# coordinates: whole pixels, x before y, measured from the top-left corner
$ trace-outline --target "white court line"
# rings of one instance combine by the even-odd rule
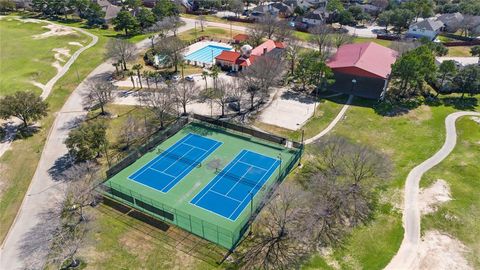
[[[159,161],[165,158],[166,154],[162,156],[157,156],[157,157],[146,164],[141,168],[132,174],[127,178],[129,178],[136,181],[136,178],[143,174],[144,172]],[[166,149],[168,150],[163,153],[167,152],[167,153],[172,151],[178,147],[183,143],[183,140],[187,140],[187,139],[194,134],[190,133],[177,142],[177,146],[176,144],[173,148]],[[139,174],[134,177],[130,178],[131,176],[137,174],[135,173],[140,172]],[[159,157],[161,157],[157,160],[154,160]],[[153,161],[155,161],[151,164],[149,164]]]
[[[232,198],[230,197],[220,193],[213,190],[210,190],[210,192],[212,192],[224,197],[237,202],[241,203],[241,201],[237,200],[238,199]]]
[[[225,195],[228,197],[229,197],[228,195],[230,192],[231,191],[240,183],[247,173],[249,173],[252,167],[249,167],[246,171],[236,182]]]
[[[212,146],[211,146],[209,150],[205,152],[195,160],[195,162],[186,167],[174,180],[175,180],[185,172],[186,170],[191,168],[198,160],[203,159],[206,154],[211,154],[210,151],[215,147],[218,145],[218,147],[224,143],[217,141],[214,142],[216,143]],[[168,187],[173,181],[171,181],[166,185],[164,189]],[[183,176],[182,177],[182,178],[186,176],[187,175]]]
[[[204,151],[209,151],[202,148],[198,147],[188,143],[182,143],[184,144],[193,148],[194,148]]]
[[[171,177],[175,178],[175,176],[169,174],[159,170],[152,168],[147,168],[163,174]]]
[[[264,178],[267,174],[273,167],[277,162],[281,162],[277,159],[273,159],[275,160],[274,162],[269,169],[260,179],[257,183],[252,190],[256,190],[255,189],[258,184],[258,183],[263,182]],[[228,218],[230,219],[230,218],[243,203],[248,196],[245,196],[244,198],[238,206],[234,210]],[[259,193],[257,192],[256,192],[254,197]],[[273,173],[269,175],[270,178]],[[265,183],[261,184],[264,185]]]
[[[265,169],[251,164],[247,162],[239,161],[239,163],[242,163],[249,166],[250,167],[256,168],[261,170],[264,171],[268,171],[268,169]]]
[[[219,181],[219,180],[223,178],[223,175],[222,177],[218,177],[211,187],[197,200],[195,204],[201,200]],[[234,164],[230,163],[226,166],[232,165],[225,173],[225,174],[229,172],[234,166],[248,151],[247,149],[235,162]],[[201,192],[204,190],[200,191]]]

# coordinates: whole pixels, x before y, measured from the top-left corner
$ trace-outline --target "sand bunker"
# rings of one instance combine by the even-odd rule
[[[422,189],[419,195],[419,206],[421,214],[426,214],[431,213],[436,211],[439,204],[446,202],[451,200],[450,191],[448,184],[445,180],[439,179],[430,186],[430,187]]]
[[[419,263],[419,269],[424,270],[430,269],[441,270],[462,270],[473,269],[468,263],[464,256],[464,254],[469,251],[464,244],[448,235],[435,230],[426,232],[420,244],[419,253],[420,260]]]
[[[76,33],[75,31],[68,27],[61,26],[59,25],[50,24],[42,27],[50,30],[49,31],[41,34],[35,35],[33,35],[33,38],[36,39],[42,39],[54,36],[63,36],[72,34]]]

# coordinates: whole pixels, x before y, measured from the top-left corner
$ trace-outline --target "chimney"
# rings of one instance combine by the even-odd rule
[[[264,56],[267,52],[267,48],[265,46],[263,49],[263,54]]]

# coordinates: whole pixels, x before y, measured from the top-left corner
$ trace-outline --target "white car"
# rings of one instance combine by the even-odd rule
[[[193,76],[186,76],[185,79],[187,81],[194,82],[195,81]]]

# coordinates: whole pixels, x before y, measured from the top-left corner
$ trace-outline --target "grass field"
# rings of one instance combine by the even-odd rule
[[[14,141],[10,150],[5,153],[0,159],[0,167],[2,178],[2,189],[0,195],[0,242],[3,240],[19,208],[37,166],[46,138],[55,118],[55,114],[63,105],[70,94],[87,75],[97,66],[103,62],[104,49],[107,41],[111,33],[107,31],[98,29],[87,30],[99,37],[98,43],[93,47],[87,50],[81,54],[74,64],[75,68],[68,71],[56,84],[47,100],[49,104],[49,115],[45,118],[38,122],[41,127],[40,131],[33,136],[23,139]],[[72,26],[80,26],[80,24],[69,24]]]
[[[229,41],[237,34],[241,33],[243,32],[232,30],[234,31],[230,31],[229,29],[214,27],[205,27],[203,33],[199,27],[197,27],[197,30],[193,29],[178,34],[178,37],[182,40],[186,41],[190,41],[194,40],[198,37],[202,36],[206,36],[214,38],[216,40],[221,39],[225,41]]]
[[[427,173],[422,179],[421,186],[426,187],[430,185],[438,179],[444,179],[450,186],[452,200],[446,203],[441,205],[437,211],[422,218],[422,231],[436,229],[449,234],[463,242],[470,249],[466,256],[471,263],[474,269],[480,269],[480,238],[480,199],[480,158],[480,125],[472,120],[468,117],[464,117],[457,121],[457,127],[458,139],[456,147],[450,155],[444,161]]]
[[[51,63],[56,62],[54,48],[62,48],[70,50],[70,55],[81,47],[69,44],[69,42],[78,42],[85,46],[90,42],[90,38],[78,32],[62,36],[53,36],[37,39],[32,36],[44,33],[50,30],[42,27],[47,23],[40,23],[24,22],[8,17],[0,19],[0,75],[0,96],[10,94],[20,90],[32,90],[38,94],[40,94],[42,90],[30,82],[34,81],[45,84],[56,74],[57,70]],[[61,56],[66,62],[69,57]]]
[[[442,145],[445,137],[444,120],[447,115],[457,110],[452,105],[426,106],[421,106],[402,116],[390,117],[385,117],[376,113],[373,102],[356,99],[347,112],[345,119],[338,124],[333,131],[333,135],[340,135],[360,143],[368,145],[373,148],[388,155],[392,161],[394,166],[392,177],[392,182],[388,184],[388,188],[380,194],[380,204],[373,221],[366,225],[355,229],[342,248],[336,249],[332,256],[345,269],[382,269],[389,261],[396,252],[402,240],[403,232],[401,225],[401,215],[393,206],[399,203],[401,199],[398,195],[398,190],[402,189],[407,174],[415,166],[435,153]],[[307,266],[311,268],[319,267],[326,262],[317,256],[313,258]],[[464,178],[463,171],[454,171],[458,178]],[[476,127],[470,124],[469,129],[472,133]],[[474,109],[480,110],[478,102]],[[461,155],[465,155],[465,151],[461,151]]]
[[[470,52],[471,47],[467,46],[457,46],[455,47],[449,47],[447,56],[454,57],[472,57],[471,53]]]

